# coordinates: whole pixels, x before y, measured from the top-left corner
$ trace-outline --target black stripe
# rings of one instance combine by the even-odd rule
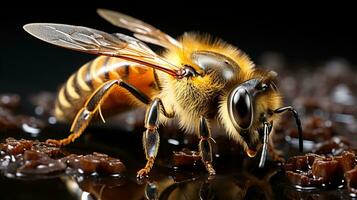
[[[131,85],[130,84],[123,81],[122,81],[118,83],[120,84],[119,85],[127,90],[134,96],[142,102],[146,104],[149,104],[151,101],[150,97],[149,97],[145,94],[139,90],[135,87]]]
[[[119,84],[119,86],[124,88],[130,92],[130,93],[141,101],[146,104],[149,104],[151,101],[151,99],[142,92],[133,86],[121,80],[111,80],[113,81],[108,81],[103,85],[102,85],[100,89],[97,90],[95,94],[91,97],[86,106],[86,109],[89,111],[94,111],[96,107],[97,107],[99,103],[105,95],[110,89],[112,87],[116,84]]]
[[[159,79],[158,80],[158,76],[157,73],[155,69],[153,69],[154,77],[154,78],[156,85],[159,90],[162,90],[162,86]]]
[[[96,93],[92,96],[91,97],[89,101],[86,106],[86,109],[89,111],[94,111],[96,107],[97,107],[99,103],[102,99],[103,97],[110,89],[112,87],[119,82],[117,81],[119,80],[112,80],[114,81],[109,81],[102,85],[100,89],[96,91]]]
[[[93,91],[94,87],[92,82],[91,73],[91,68],[93,65],[93,60],[91,61],[86,65],[85,80],[86,83]]]
[[[108,62],[109,61],[111,57],[105,57],[104,66],[102,67],[106,68],[104,70],[105,74],[104,72],[105,76],[105,79],[108,80],[110,79],[109,73]]]
[[[122,67],[124,67],[124,73],[123,78],[127,78],[129,75],[130,70],[129,69],[130,65],[128,64],[126,64]]]
[[[81,96],[81,89],[78,82],[78,74],[80,73],[76,72],[74,75],[73,86],[75,90],[76,93],[80,96]]]

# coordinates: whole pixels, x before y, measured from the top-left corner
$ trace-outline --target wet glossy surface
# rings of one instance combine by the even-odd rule
[[[214,128],[212,137],[218,142],[213,146],[214,162],[217,172],[216,177],[208,177],[201,163],[196,161],[195,152],[185,151],[186,154],[176,153],[184,148],[197,151],[198,139],[183,135],[173,124],[159,130],[161,139],[158,157],[155,166],[149,179],[137,181],[136,176],[136,171],[146,164],[141,142],[143,129],[143,111],[138,111],[110,120],[105,126],[100,123],[87,129],[85,133],[79,140],[63,149],[68,154],[91,154],[95,152],[104,153],[112,157],[120,159],[126,166],[126,172],[113,175],[108,175],[93,173],[72,173],[29,176],[3,172],[0,179],[1,199],[103,199],[174,199],[345,199],[351,197],[345,183],[332,186],[306,187],[296,187],[290,182],[282,169],[281,164],[273,162],[269,159],[264,169],[258,169],[258,159],[249,158],[243,154],[239,146],[228,139],[220,129]],[[357,129],[356,122],[356,80],[350,77],[356,72],[330,63],[309,73],[303,70],[293,73],[280,69],[276,70],[281,74],[280,87],[286,99],[287,104],[292,102],[302,116],[302,120],[305,136],[304,151],[330,155],[336,155],[340,152],[347,149],[355,149]],[[43,98],[31,98],[33,105],[29,106],[30,114],[38,118],[31,118],[22,115],[23,111],[17,104],[26,104],[29,100],[23,97],[19,103],[16,96],[0,98],[0,137],[2,142],[9,137],[44,141],[49,138],[62,138],[68,135],[69,125],[55,124],[55,120],[48,115],[51,95]],[[278,148],[283,150],[285,158],[297,155],[298,142],[295,125],[290,115],[284,115],[282,122],[274,124],[277,129],[277,134],[273,139]],[[357,176],[355,171],[351,171],[346,177],[349,185],[355,188]],[[176,165],[184,163],[184,165],[172,167],[175,150]],[[339,139],[330,139],[334,136],[343,136]]]
[[[211,191],[224,191],[223,183],[228,187],[232,187],[232,194],[224,194],[230,196],[234,199],[238,196],[244,195],[248,188],[241,188],[242,186],[246,187],[246,181],[252,187],[264,185],[269,185],[266,181],[264,184],[256,182],[257,178],[250,180],[254,176],[246,171],[243,175],[234,171],[238,169],[242,168],[239,163],[243,160],[242,156],[238,154],[235,162],[227,163],[223,157],[216,158],[217,162],[220,160],[230,167],[225,167],[217,165],[217,169],[220,174],[213,179],[209,179],[206,174],[203,167],[200,163],[183,168],[178,167],[172,168],[170,159],[174,156],[170,151],[182,148],[171,144],[173,140],[184,143],[178,138],[162,139],[160,157],[149,180],[138,181],[136,178],[136,172],[144,163],[144,158],[141,147],[139,131],[137,136],[127,132],[117,133],[99,128],[93,128],[78,142],[65,149],[69,152],[78,153],[89,153],[93,150],[107,153],[122,159],[128,169],[125,173],[113,176],[108,175],[84,174],[76,173],[64,175],[58,175],[54,174],[39,176],[27,175],[16,176],[19,174],[4,173],[2,179],[3,188],[8,188],[11,192],[14,186],[17,191],[23,191],[25,194],[29,187],[33,187],[35,192],[38,185],[43,192],[39,192],[37,199],[44,199],[55,192],[57,197],[73,196],[74,199],[87,195],[90,193],[98,200],[100,195],[102,199],[114,199],[119,196],[125,199],[142,199],[145,195],[152,196],[156,194],[164,197],[168,199],[177,199],[179,195],[191,196],[191,200],[203,195],[218,195]],[[117,144],[111,134],[122,134]],[[22,198],[15,193],[9,193],[6,198]],[[25,137],[32,138],[25,133],[15,133],[20,137]],[[60,130],[62,127],[55,126],[55,130]],[[91,134],[92,131],[103,133],[99,134]],[[187,145],[193,147],[194,141]],[[230,156],[236,156],[232,152]],[[52,184],[58,185],[55,188]]]
[[[270,161],[264,169],[257,169],[258,161],[245,156],[235,147],[224,138],[217,138],[216,152],[221,152],[215,156],[215,164],[218,175],[213,178],[208,177],[201,163],[186,167],[171,167],[172,151],[180,149],[184,146],[195,148],[195,139],[187,140],[174,137],[164,137],[161,142],[159,158],[150,179],[139,181],[135,178],[136,172],[144,163],[144,157],[140,141],[140,130],[135,134],[118,130],[116,133],[111,130],[102,128],[90,128],[87,134],[76,143],[66,148],[67,152],[85,154],[95,151],[105,153],[111,156],[119,158],[124,162],[128,170],[123,174],[112,176],[108,175],[86,174],[75,173],[64,175],[22,176],[18,177],[3,173],[0,183],[0,187],[9,192],[2,195],[3,199],[22,199],[31,193],[32,199],[69,199],[116,199],[120,197],[124,199],[142,199],[158,197],[162,199],[253,199],[267,199],[284,198],[295,199],[311,197],[343,199],[348,196],[347,189],[324,189],[300,190],[291,185],[278,164]],[[31,137],[22,133],[16,133],[18,137]],[[52,128],[57,131],[63,128],[56,125]],[[170,144],[174,139],[179,145]],[[122,134],[116,138],[115,134]],[[51,129],[47,132],[56,132]],[[64,134],[59,133],[58,137]],[[189,144],[182,145],[185,142]]]

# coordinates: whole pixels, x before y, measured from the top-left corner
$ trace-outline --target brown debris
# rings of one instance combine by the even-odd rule
[[[66,165],[62,162],[60,160],[56,160],[51,158],[46,154],[41,152],[30,150],[26,150],[23,155],[24,164],[18,168],[17,172],[24,174],[34,175],[35,174],[47,174],[64,171],[66,169]]]
[[[291,183],[298,186],[307,187],[316,187],[330,185],[341,185],[346,174],[356,166],[355,159],[356,157],[354,153],[347,151],[343,151],[340,156],[323,156],[315,154],[307,154],[303,156],[299,156],[291,157],[285,164],[285,171],[288,178]]]
[[[121,173],[126,170],[125,169],[125,165],[118,159],[109,157],[108,155],[95,152],[93,154],[85,155],[78,155],[72,154],[62,159],[63,162],[67,163],[69,167],[78,171],[81,173],[88,174],[96,172],[110,174],[116,174]]]
[[[356,197],[357,193],[357,167],[355,167],[355,168],[345,173],[344,176],[346,180],[347,184],[347,188],[350,193],[350,195]]]
[[[0,144],[1,156],[0,162],[9,162],[11,157],[15,159],[10,161],[13,163],[19,163],[15,172],[27,175],[51,174],[57,172],[64,172],[68,167],[75,171],[85,174],[97,173],[108,174],[117,174],[125,171],[125,165],[118,159],[110,157],[105,154],[95,153],[87,155],[79,155],[73,154],[66,156],[62,153],[60,147],[50,144],[42,142],[22,139],[18,140],[11,138],[7,138],[4,143]]]
[[[1,152],[2,151],[3,151],[7,154],[14,155],[16,155],[24,153],[25,150],[28,150],[32,148],[34,143],[33,141],[21,139],[22,140],[17,140],[13,138],[8,138],[4,141],[6,142],[0,145]]]
[[[180,151],[174,151],[173,154],[173,165],[177,167],[183,166],[187,167],[189,166],[193,166],[197,164],[197,161],[200,161],[201,159],[200,153],[196,151],[192,151],[186,148],[185,148]]]
[[[13,155],[23,154],[27,150],[33,150],[31,151],[41,152],[52,157],[58,155],[60,152],[60,148],[54,145],[41,142],[37,141],[27,140],[23,139],[17,140],[13,138],[7,138],[4,143],[0,144],[0,150],[5,152],[6,154]]]

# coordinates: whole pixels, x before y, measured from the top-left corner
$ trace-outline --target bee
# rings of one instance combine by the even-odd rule
[[[116,114],[130,108],[146,106],[145,125],[146,130],[143,134],[143,145],[147,161],[146,165],[137,174],[139,178],[148,175],[153,166],[159,147],[160,138],[158,128],[160,124],[164,124],[171,119],[177,119],[179,124],[186,132],[195,134],[200,138],[199,149],[204,165],[210,176],[216,173],[212,163],[212,147],[214,140],[211,136],[211,126],[218,123],[230,138],[242,146],[248,156],[253,157],[261,150],[259,166],[263,168],[269,147],[269,151],[274,159],[277,154],[269,137],[273,131],[273,122],[279,119],[279,114],[288,111],[292,112],[296,122],[299,134],[299,148],[301,152],[303,146],[301,125],[298,113],[290,106],[282,107],[282,97],[276,85],[277,74],[272,71],[256,68],[254,64],[246,54],[234,46],[212,36],[193,33],[186,33],[177,39],[173,38],[156,28],[144,22],[121,13],[104,9],[98,9],[99,15],[114,25],[134,32],[134,37],[118,33],[112,34],[86,27],[51,23],[34,23],[25,25],[24,29],[34,36],[51,44],[100,56],[86,64],[70,77],[65,85],[60,89],[55,109],[55,115],[59,120],[72,121],[69,137],[59,140],[50,140],[46,141],[60,145],[66,145],[72,142],[81,135],[92,119],[99,113],[104,122],[103,114]],[[160,55],[151,50],[144,42],[156,45],[165,48],[164,52]]]

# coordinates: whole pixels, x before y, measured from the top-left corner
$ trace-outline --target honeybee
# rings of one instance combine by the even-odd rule
[[[123,110],[146,105],[145,126],[146,130],[143,134],[143,145],[147,161],[146,166],[137,172],[138,176],[142,177],[148,175],[153,166],[158,151],[160,138],[158,131],[158,126],[173,118],[178,120],[181,127],[189,133],[194,133],[200,138],[199,149],[204,164],[209,174],[213,175],[216,173],[212,164],[212,144],[214,140],[211,136],[210,126],[216,123],[222,126],[228,136],[243,147],[248,156],[253,157],[262,149],[259,166],[263,168],[269,147],[272,156],[277,157],[269,136],[273,128],[273,121],[280,119],[278,113],[291,110],[295,118],[299,134],[299,147],[301,152],[303,143],[302,138],[301,124],[297,112],[290,106],[282,107],[282,97],[276,85],[277,74],[275,72],[256,68],[248,56],[236,47],[219,39],[215,39],[208,35],[201,35],[193,33],[186,33],[177,39],[173,38],[154,27],[144,22],[121,13],[103,9],[98,9],[99,15],[114,25],[134,32],[134,37],[117,33],[111,34],[90,28],[70,25],[47,23],[34,23],[25,25],[24,29],[33,36],[55,45],[100,56],[81,67],[78,71],[71,76],[59,92],[54,115],[59,119],[65,121],[72,121],[70,135],[64,139],[47,141],[59,145],[66,145],[72,142],[81,135],[97,112],[104,121],[103,115],[116,114]],[[151,50],[144,42],[150,43],[165,48],[164,52],[160,55]]]

